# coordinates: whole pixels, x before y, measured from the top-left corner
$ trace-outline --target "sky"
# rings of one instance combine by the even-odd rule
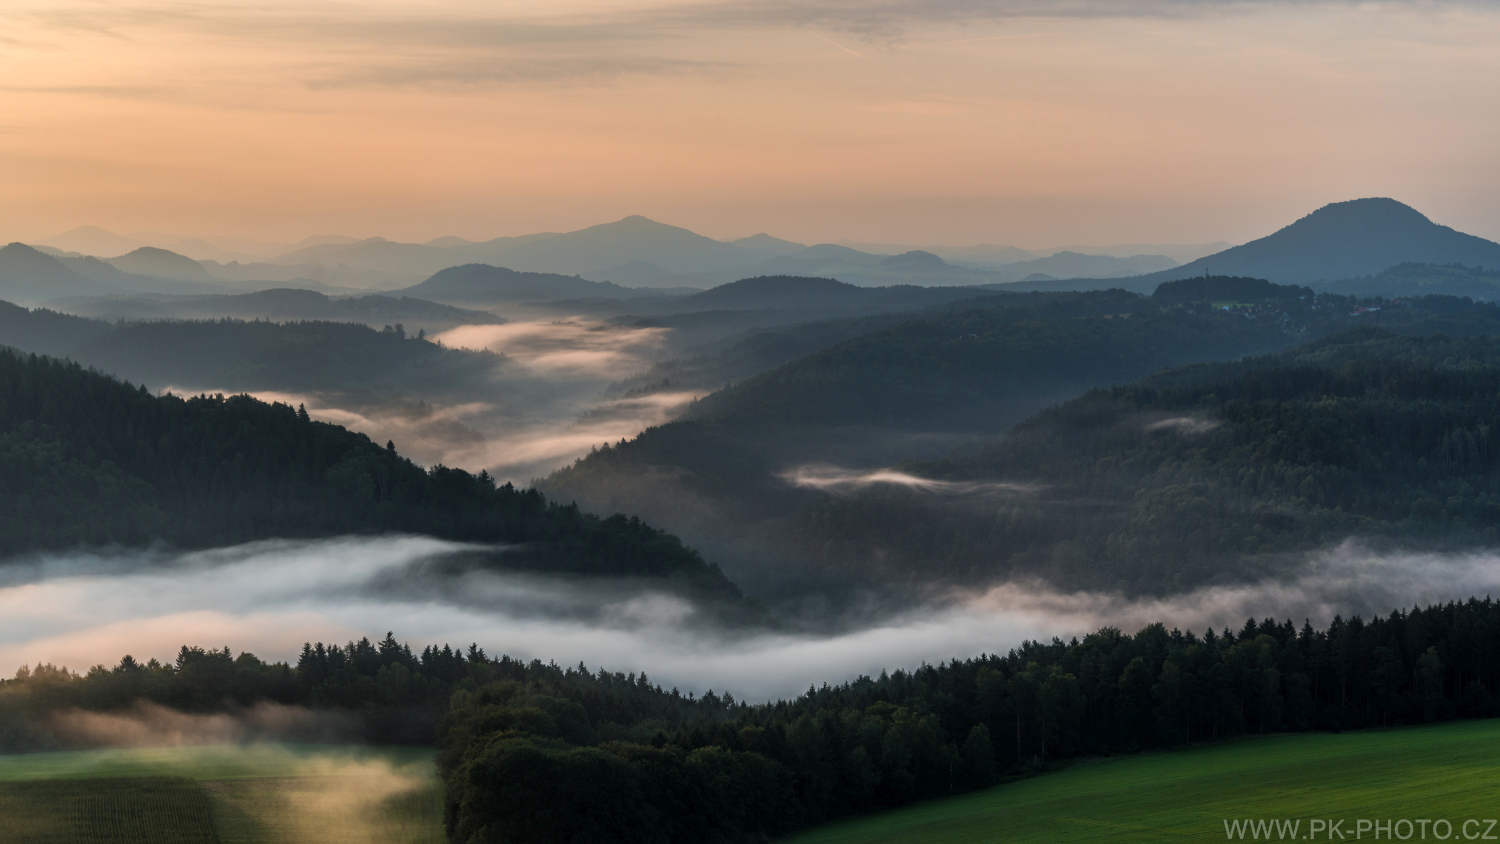
[[[764,231],[795,240],[1046,246],[1064,243],[1245,241],[1266,234],[1330,201],[1390,195],[1457,229],[1500,240],[1500,3],[1485,0],[1366,3],[1247,0],[773,0],[769,2],[373,0],[361,3],[8,0],[0,4],[0,238],[39,240],[76,226],[285,240],[330,233],[420,241],[447,234],[475,238],[575,229],[637,213],[723,239]]]

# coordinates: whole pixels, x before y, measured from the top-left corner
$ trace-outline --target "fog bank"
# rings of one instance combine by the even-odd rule
[[[644,581],[565,579],[445,566],[476,548],[416,536],[266,542],[191,554],[141,553],[50,555],[0,567],[0,671],[44,661],[80,670],[97,663],[114,664],[124,655],[171,660],[182,644],[250,651],[265,659],[294,660],[304,641],[336,642],[393,631],[416,648],[432,643],[478,644],[491,654],[648,673],[658,684],[700,692],[711,688],[754,701],[797,694],[812,685],[984,653],[1003,653],[1029,639],[1080,636],[1109,624],[1133,632],[1154,621],[1200,633],[1207,626],[1239,628],[1247,617],[1326,623],[1334,614],[1373,613],[1500,591],[1500,555],[1492,551],[1457,555],[1379,553],[1350,542],[1311,558],[1298,576],[1251,584],[1206,588],[1169,598],[1129,599],[1114,594],[1061,592],[1039,584],[1006,583],[982,591],[945,594],[928,605],[828,636],[776,630],[722,630],[699,608]]]
[[[386,391],[241,389],[232,384],[170,383],[159,390],[180,395],[247,392],[263,401],[305,406],[312,418],[365,434],[378,443],[394,442],[399,452],[425,467],[440,463],[477,472],[485,469],[500,480],[525,485],[589,453],[591,448],[633,437],[645,429],[671,420],[702,393],[689,391],[667,391],[619,397],[606,394],[610,386],[626,376],[646,371],[665,354],[670,329],[605,326],[575,318],[461,326],[430,338],[451,347],[491,350],[505,356],[481,373],[427,384],[405,382]]]

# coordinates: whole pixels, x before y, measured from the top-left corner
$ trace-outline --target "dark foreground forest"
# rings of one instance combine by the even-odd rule
[[[144,700],[188,712],[243,712],[256,703],[272,702],[343,714],[359,734],[374,741],[438,741],[449,837],[456,844],[598,842],[701,842],[756,840],[836,818],[974,789],[1079,756],[1122,753],[1280,731],[1358,729],[1500,715],[1500,605],[1488,598],[1401,611],[1368,620],[1336,618],[1324,629],[1269,618],[1199,635],[1153,623],[1132,636],[1110,627],[1073,641],[1028,642],[1011,651],[811,689],[795,699],[751,706],[724,691],[694,695],[661,688],[647,677],[490,657],[477,647],[411,649],[391,637],[339,646],[307,645],[295,665],[263,662],[252,655],[184,647],[173,665],[132,660],[75,674],[49,665],[27,668],[0,684],[0,750],[58,747],[51,719],[68,710],[122,711]]]

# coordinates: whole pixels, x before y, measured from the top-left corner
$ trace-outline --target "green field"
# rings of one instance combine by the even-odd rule
[[[820,827],[789,839],[788,844],[944,844],[964,842],[1097,842],[1225,841],[1224,819],[1302,819],[1296,838],[1307,840],[1311,819],[1345,819],[1341,830],[1349,841],[1356,840],[1356,820],[1446,819],[1453,825],[1448,840],[1464,840],[1463,820],[1500,818],[1500,719],[1375,732],[1273,736],[1187,750],[1085,762],[1059,771],[978,792]],[[1393,832],[1423,841],[1420,829],[1394,826]],[[1441,829],[1429,827],[1426,840],[1438,839]],[[1478,839],[1488,824],[1467,828]],[[1363,832],[1358,840],[1374,840],[1374,829]],[[1500,837],[1499,823],[1488,834]],[[1383,833],[1378,840],[1392,840],[1392,833]]]
[[[316,746],[258,745],[109,750],[0,756],[0,842],[10,844],[432,844],[443,842],[440,789],[434,775],[432,751],[408,748],[380,749]]]

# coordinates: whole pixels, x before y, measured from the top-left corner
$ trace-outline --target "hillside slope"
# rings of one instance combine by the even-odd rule
[[[1259,283],[1282,298],[1253,302],[1228,311],[1208,306],[1234,279],[1197,279],[1173,286],[1165,297],[1187,302],[1168,306],[1121,292],[1015,297],[1031,305],[956,309],[860,336],[713,394],[697,403],[686,417],[601,450],[541,481],[541,488],[600,512],[628,511],[668,527],[720,559],[740,584],[769,597],[799,589],[839,590],[852,583],[987,581],[1023,572],[1053,577],[1060,583],[1151,590],[1178,588],[1251,571],[1237,546],[1210,555],[1186,539],[1195,533],[1186,523],[1165,532],[1142,526],[1143,535],[1167,545],[1128,563],[1114,561],[1101,545],[1123,528],[1102,516],[1125,506],[1090,491],[1001,501],[1008,519],[997,522],[988,497],[933,495],[928,480],[869,475],[902,459],[933,459],[985,432],[998,432],[1051,404],[1104,385],[1129,382],[1166,367],[1207,359],[1224,360],[1283,349],[1353,326],[1378,323],[1410,334],[1500,335],[1500,309],[1442,296],[1375,310],[1349,300]],[[1056,485],[1046,477],[949,477],[945,467],[935,488],[1006,489]],[[1269,549],[1300,549],[1330,536],[1328,524],[1307,534],[1290,530]],[[1220,525],[1226,544],[1244,539],[1237,525]],[[1080,500],[1110,502],[1091,509],[1063,503]],[[1122,480],[1122,489],[1144,488],[1145,480]],[[1070,442],[1060,436],[1055,446],[1066,454]]]
[[[978,433],[998,431],[1051,403],[1071,398],[1091,387],[1136,379],[1164,366],[1269,351],[1297,343],[1302,329],[1322,333],[1325,323],[1308,320],[1298,325],[1210,309],[1161,311],[1141,297],[1116,291],[1084,294],[1035,294],[1005,298],[1007,305],[957,306],[893,325],[881,320],[875,330],[744,381],[699,401],[685,419],[646,430],[633,440],[608,446],[538,482],[544,491],[597,512],[628,512],[667,526],[727,566],[738,583],[770,598],[805,590],[809,577],[835,590],[867,573],[806,564],[809,544],[788,544],[785,521],[823,498],[815,487],[790,484],[785,475],[808,463],[832,464],[855,473],[914,456],[938,457]]]
[[[721,285],[670,302],[670,309],[679,312],[725,310],[750,310],[779,308],[834,309],[866,312],[905,310],[936,306],[964,300],[1001,295],[994,291],[973,287],[920,287],[912,285],[900,285],[885,287],[862,287],[829,278],[797,276],[756,276]]]
[[[115,258],[105,259],[106,263],[126,273],[192,282],[211,282],[216,281],[202,265],[188,257],[163,249],[146,246]]]
[[[112,288],[70,270],[54,257],[22,243],[12,243],[0,248],[0,300],[24,304],[38,304],[65,297],[109,294]]]
[[[1500,407],[1500,337],[1403,336],[1367,326],[1280,355],[1171,370],[1130,386],[1099,390],[1043,412],[989,443],[939,462],[906,464],[905,470],[942,488],[1011,491],[995,500],[1001,514],[973,509],[974,496],[940,498],[890,484],[846,489],[803,515],[800,541],[819,548],[839,536],[838,565],[865,566],[875,548],[892,571],[925,570],[946,579],[1043,573],[1058,582],[1137,592],[1171,591],[1272,573],[1312,550],[1351,536],[1454,547],[1493,544],[1500,536],[1500,481],[1489,429]],[[1486,307],[1491,332],[1500,331],[1500,308]]]
[[[438,466],[426,471],[398,454],[340,426],[311,421],[295,408],[239,396],[161,397],[67,362],[0,351],[0,466],[7,481],[0,493],[0,554],[116,543],[139,547],[158,542],[190,547],[218,546],[255,539],[403,530],[460,540],[519,544],[515,551],[491,557],[488,564],[592,574],[681,577],[726,596],[735,592],[716,569],[674,537],[623,517],[601,519],[552,504],[536,491],[496,485],[489,477]]]

